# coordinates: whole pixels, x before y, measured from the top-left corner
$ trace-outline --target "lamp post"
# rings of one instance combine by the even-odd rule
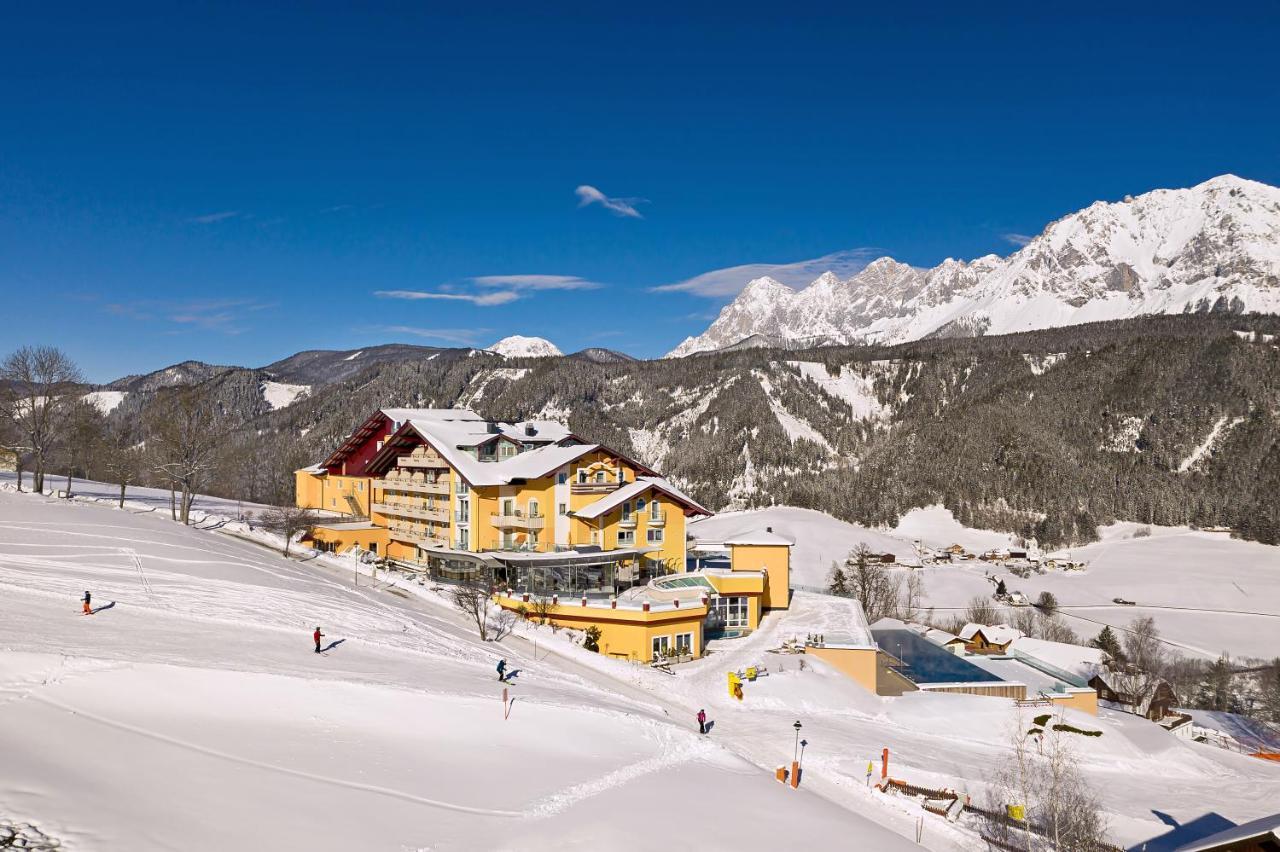
[[[800,745],[800,733],[802,726],[801,722],[797,720],[793,726],[795,733],[796,741],[793,753],[793,763],[798,761]]]

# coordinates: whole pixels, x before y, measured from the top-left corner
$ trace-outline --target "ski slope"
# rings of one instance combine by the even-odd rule
[[[0,814],[33,822],[74,849],[190,849],[246,848],[379,849],[710,848],[725,842],[751,849],[859,833],[885,849],[906,848],[908,840],[845,806],[806,790],[792,792],[718,741],[700,738],[690,723],[696,708],[666,706],[626,681],[630,666],[608,676],[544,650],[536,661],[526,639],[482,644],[442,602],[354,583],[353,570],[285,559],[225,533],[184,528],[159,515],[0,492],[0,803]],[[510,688],[516,699],[506,720],[494,669],[500,655],[521,672]],[[77,600],[86,588],[106,610],[82,617]],[[309,636],[317,624],[336,647],[315,655]],[[741,819],[708,820],[708,808],[731,808]]]
[[[981,802],[992,770],[1007,758],[1009,729],[1026,721],[1004,700],[919,693],[892,700],[872,695],[819,661],[770,652],[788,638],[831,627],[833,599],[798,592],[790,611],[773,615],[750,638],[712,642],[711,655],[667,674],[585,652],[571,632],[521,625],[499,642],[481,643],[441,595],[406,580],[356,578],[356,562],[336,556],[285,559],[253,542],[238,521],[207,531],[178,525],[161,512],[0,492],[0,818],[33,822],[72,849],[714,849],[829,848],[852,836],[877,851],[912,848],[919,804],[867,790],[866,764],[888,746],[895,778],[964,790]],[[1080,744],[1079,764],[1104,799],[1117,841],[1134,844],[1167,831],[1152,809],[1186,822],[1211,811],[1238,823],[1265,813],[1280,795],[1280,772],[1262,761],[1182,742],[1140,719],[1107,712],[1099,719],[1068,713],[1072,723],[1105,733]],[[983,849],[971,828],[926,817],[925,849]],[[772,780],[772,767],[791,761],[797,718],[807,741],[804,786],[793,792]],[[769,669],[739,703],[726,694],[725,671],[759,664]],[[509,688],[515,699],[505,720],[494,667],[500,656],[520,672]],[[704,707],[715,726],[707,739],[697,736],[693,716]],[[78,599],[87,588],[103,611],[80,616]],[[313,654],[310,633],[319,624],[333,648]],[[1130,777],[1162,777],[1166,785],[1129,784]]]

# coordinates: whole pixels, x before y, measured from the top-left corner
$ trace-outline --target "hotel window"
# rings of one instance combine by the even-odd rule
[[[692,653],[693,637],[693,633],[683,633],[675,635],[675,648],[677,653],[688,654]]]
[[[741,628],[749,626],[749,607],[748,598],[744,596],[721,596],[712,599],[712,609],[726,628]]]
[[[670,636],[656,636],[652,638],[652,655],[654,659],[660,659],[666,655],[670,648]]]
[[[600,545],[600,530],[591,530],[590,541],[591,545]]]
[[[621,516],[622,520],[627,521],[631,520],[632,512],[632,505],[630,501],[626,501],[623,503]]]
[[[637,500],[636,507],[637,507],[637,511],[642,513],[645,509],[646,501],[642,498]]]
[[[459,479],[457,483],[456,492],[459,496],[467,495],[469,492],[469,485],[466,481]]]
[[[562,502],[558,504],[558,514],[561,516],[567,516],[568,512],[568,508],[567,504]]]
[[[577,472],[577,480],[579,484],[586,484],[588,481],[588,475],[586,469],[579,468]]]
[[[617,532],[617,542],[618,546],[629,546],[634,545],[635,539],[635,532],[632,530],[626,530]]]
[[[560,472],[557,477],[557,484],[562,485],[566,484],[568,480],[568,474],[564,472]]]
[[[660,504],[658,500],[654,498],[651,502],[649,507],[650,511],[650,518],[654,520],[659,520],[661,516]]]
[[[655,529],[650,529],[646,530],[647,543],[651,544],[661,544],[663,541],[663,529],[659,528]]]
[[[606,482],[606,475],[604,471],[597,471],[595,475],[595,483],[602,484]]]

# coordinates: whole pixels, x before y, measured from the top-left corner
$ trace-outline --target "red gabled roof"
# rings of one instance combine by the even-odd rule
[[[382,411],[378,410],[371,415],[345,439],[331,455],[323,462],[321,466],[328,469],[341,466],[352,455],[356,453],[371,440],[376,440],[390,421]]]

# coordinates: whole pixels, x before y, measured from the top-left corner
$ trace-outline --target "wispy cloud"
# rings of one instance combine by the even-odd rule
[[[409,290],[381,290],[373,292],[376,297],[381,298],[408,300],[443,300],[468,302],[475,305],[485,307],[505,304],[520,298],[520,294],[512,290],[502,290],[480,293],[458,293]]]
[[[474,346],[480,335],[489,333],[490,329],[482,328],[427,328],[399,325],[389,326],[378,326],[374,329],[383,333],[407,335],[429,340],[433,340],[465,346]]]
[[[186,221],[201,224],[211,224],[238,217],[242,215],[241,211],[221,211],[193,217]]]
[[[605,285],[576,276],[535,274],[519,274],[517,275],[495,275],[474,277],[468,280],[481,287],[502,287],[523,290],[570,290],[599,289]]]
[[[631,218],[644,218],[636,208],[637,204],[645,203],[647,199],[639,198],[617,198],[609,197],[595,187],[588,185],[580,185],[575,189],[575,193],[579,199],[579,208],[594,204],[599,204],[617,216]]]
[[[1001,233],[1001,238],[1010,243],[1019,247],[1025,246],[1032,241],[1035,237],[1014,232]]]
[[[252,315],[275,306],[277,304],[251,299],[209,299],[176,301],[162,300],[140,300],[108,303],[103,306],[106,311],[114,315],[147,322],[158,321],[170,323],[186,328],[196,328],[231,335],[240,334],[247,330],[244,324]]]
[[[466,302],[483,308],[506,304],[527,297],[533,291],[570,290],[585,290],[602,288],[604,284],[576,276],[545,274],[508,274],[470,277],[460,282],[449,282],[439,285],[435,290],[376,290],[373,295],[379,298],[410,300],[436,300]]]
[[[850,278],[883,253],[879,249],[864,247],[832,253],[818,258],[785,264],[751,263],[710,271],[685,280],[649,288],[656,292],[686,292],[710,298],[721,298],[735,296],[752,280],[767,276],[789,286],[800,287],[807,285],[824,272],[830,271],[842,278]]]

